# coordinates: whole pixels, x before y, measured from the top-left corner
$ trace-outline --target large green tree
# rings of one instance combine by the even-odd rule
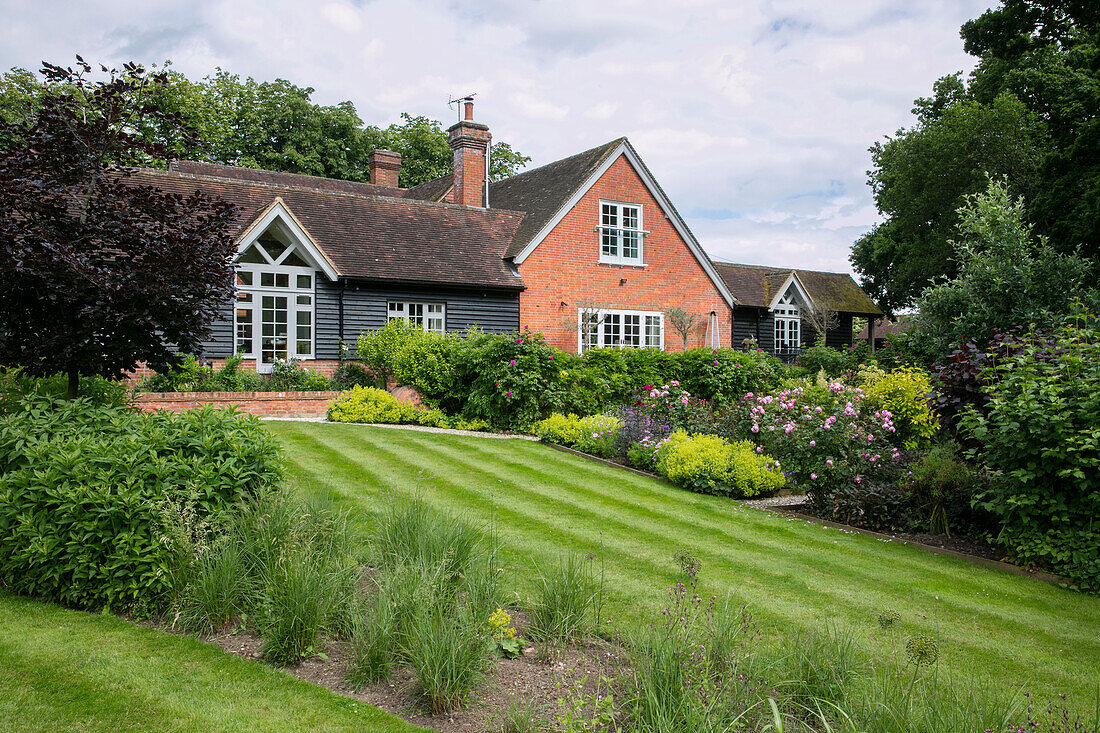
[[[240,77],[220,69],[196,82],[166,65],[164,83],[146,91],[150,105],[168,115],[182,118],[198,136],[199,147],[189,149],[189,156],[199,160],[358,181],[369,181],[368,156],[374,148],[387,147],[403,154],[400,184],[409,187],[449,173],[454,163],[446,133],[438,121],[403,114],[403,123],[382,128],[364,124],[350,100],[329,107],[312,102],[313,89],[279,79],[268,83]],[[41,86],[33,73],[23,69],[13,69],[0,78],[0,119],[10,122],[31,119],[41,106]],[[153,115],[136,130],[141,139],[159,145],[171,154],[182,155],[185,148],[176,127]],[[493,180],[516,174],[530,159],[503,142],[491,147]],[[163,167],[165,160],[149,158],[140,163]],[[51,93],[80,93],[58,88]],[[0,148],[12,144],[0,138]]]
[[[965,196],[984,190],[987,175],[1008,176],[1012,193],[1025,199],[1031,224],[1060,252],[1080,251],[1095,262],[1100,256],[1100,10],[1096,3],[1061,0],[1004,0],[1001,6],[962,26],[965,50],[981,59],[965,83],[957,74],[936,81],[933,96],[915,101],[916,124],[871,147],[874,166],[868,178],[884,221],[854,243],[851,259],[866,288],[887,311],[907,307],[938,276],[952,277],[958,273],[958,254],[951,243]]]

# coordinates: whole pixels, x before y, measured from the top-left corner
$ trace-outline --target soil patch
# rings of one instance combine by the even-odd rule
[[[588,694],[598,693],[601,679],[612,677],[621,657],[621,647],[599,640],[557,651],[550,660],[540,655],[538,648],[531,644],[525,645],[523,655],[514,659],[493,660],[485,680],[474,693],[467,707],[444,713],[433,714],[421,695],[414,671],[407,667],[397,667],[391,677],[356,690],[346,680],[345,671],[351,649],[349,641],[327,639],[319,653],[294,666],[281,668],[296,677],[373,706],[420,726],[445,733],[500,731],[502,714],[514,705],[532,705],[543,720],[552,725],[564,709],[562,701],[576,694],[578,689]],[[251,631],[239,628],[197,637],[232,654],[258,661],[263,661],[261,637]],[[145,622],[151,626],[179,634],[163,623]]]

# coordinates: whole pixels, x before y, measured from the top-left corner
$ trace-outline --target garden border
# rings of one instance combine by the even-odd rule
[[[1026,569],[1012,564],[971,555],[910,540],[902,540],[890,535],[829,521],[813,516],[786,510],[781,506],[758,507],[786,517],[803,520],[834,529],[857,533],[874,538],[908,545],[939,555],[945,555],[994,569],[1003,570],[1024,577],[1032,578],[1055,585],[1071,588],[1072,584],[1063,577],[1043,571]],[[554,449],[580,457],[607,466],[620,469],[670,485],[676,486],[665,478],[570,448],[552,443],[542,443]]]
[[[886,534],[831,521],[798,512],[785,510],[781,507],[769,507],[768,510],[784,516],[814,523],[822,526],[860,534],[874,538],[908,545],[932,552],[934,554],[941,554],[968,561],[972,563],[1057,585],[1071,587],[1071,582],[1060,576],[1043,571],[1026,569],[1013,564],[981,557],[910,540],[905,540]]]

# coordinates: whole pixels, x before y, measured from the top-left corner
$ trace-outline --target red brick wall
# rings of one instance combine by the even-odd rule
[[[177,412],[209,404],[219,407],[236,406],[240,411],[263,417],[323,417],[326,413],[328,404],[338,396],[339,391],[323,392],[257,392],[155,393],[143,393],[138,396],[138,406],[145,411],[164,409]]]
[[[527,288],[520,296],[520,324],[543,332],[552,346],[575,352],[578,341],[576,326],[579,300],[597,302],[616,309],[661,311],[674,306],[699,314],[704,320],[712,310],[718,314],[722,346],[729,346],[733,312],[625,157],[619,158],[518,268]],[[599,199],[642,204],[642,227],[651,233],[644,240],[643,259],[647,267],[599,264]],[[665,350],[681,350],[682,338],[665,320]],[[705,333],[694,334],[689,338],[688,348],[704,345]]]
[[[315,371],[330,377],[334,374],[340,364],[339,360],[304,360],[300,362],[300,368]],[[135,383],[139,382],[146,377],[154,374],[155,372],[142,363],[137,369],[127,375],[126,380]],[[243,359],[239,367],[240,370],[254,372],[256,368],[256,359]],[[207,363],[216,369],[221,369],[224,365],[225,358],[207,359]]]

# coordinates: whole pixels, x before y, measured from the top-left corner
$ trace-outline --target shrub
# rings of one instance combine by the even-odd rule
[[[192,502],[199,518],[210,517],[279,480],[278,444],[254,417],[208,407],[181,413],[138,413],[127,408],[96,406],[84,399],[67,402],[30,394],[13,410],[0,415],[0,576],[11,591],[84,608],[126,608],[142,602],[155,609],[165,600],[170,562],[157,506],[168,499]]]
[[[677,485],[699,493],[720,494],[749,497],[776,491],[785,484],[785,478],[774,460],[757,452],[755,447],[749,440],[731,444],[721,437],[713,435],[691,435],[681,430],[673,433],[657,450],[656,470]]]
[[[825,346],[815,346],[804,350],[797,360],[797,365],[803,367],[813,374],[823,370],[829,378],[836,379],[846,372],[859,367],[858,352],[851,349],[841,349]]]
[[[333,390],[343,391],[348,390],[355,386],[367,387],[372,386],[377,386],[377,380],[360,364],[352,362],[347,362],[342,364],[335,370],[331,379],[330,385]]]
[[[780,361],[759,351],[741,351],[727,348],[717,349],[693,349],[679,354],[679,380],[684,388],[696,397],[720,405],[740,400],[747,392],[758,392],[774,388],[782,377],[783,369]]]
[[[272,391],[327,391],[331,386],[328,377],[313,370],[303,369],[299,360],[292,358],[286,360],[276,359],[269,378]]]
[[[1100,354],[1100,331],[1095,314],[1085,314],[1050,335],[1033,333],[1019,343],[1018,351],[995,367],[994,377],[985,389],[990,399],[986,415],[973,412],[963,419],[963,429],[981,445],[980,457],[997,478],[978,498],[981,504],[1000,518],[999,540],[1019,562],[1039,565],[1065,576],[1084,590],[1100,592],[1100,530],[1095,519],[1100,511]]]
[[[928,375],[920,369],[913,367],[900,367],[873,382],[865,393],[868,403],[888,413],[896,429],[893,441],[908,450],[927,447],[938,430],[938,421],[929,404],[933,391]]]
[[[914,528],[914,507],[911,495],[895,482],[866,480],[858,484],[844,484],[833,489],[823,501],[828,503],[826,510],[818,513],[828,519],[851,526],[882,532],[906,532]]]
[[[406,339],[396,351],[392,359],[393,376],[398,384],[414,386],[424,398],[437,399],[444,396],[454,389],[457,379],[457,371],[454,362],[454,347],[452,338],[442,334],[426,333],[419,337]]]
[[[562,415],[555,413],[549,417],[532,425],[532,432],[543,441],[572,447],[580,451],[609,458],[613,453],[613,446],[620,423],[617,417],[606,415],[594,415],[579,419],[576,415]]]
[[[5,367],[0,364],[0,414],[12,410],[20,410],[23,399],[31,395],[38,395],[61,399],[67,396],[67,375],[61,374],[48,377],[35,377],[25,374],[20,367]],[[119,407],[130,406],[133,401],[133,392],[125,384],[95,376],[85,376],[80,379],[78,396],[92,404]]]
[[[360,335],[357,340],[357,354],[364,363],[379,379],[379,386],[386,387],[386,380],[394,376],[395,363],[398,352],[408,343],[424,337],[424,331],[402,319],[390,319],[382,328]]]
[[[415,422],[418,414],[418,409],[409,404],[402,403],[386,391],[377,388],[355,386],[349,391],[341,394],[330,404],[327,414],[328,419],[335,422],[345,422],[387,424],[395,424]]]
[[[973,497],[984,485],[984,477],[970,466],[957,459],[953,445],[942,445],[934,448],[913,465],[911,478],[906,484],[906,489],[910,492],[913,505],[913,520],[929,533],[950,535],[952,529],[971,535],[979,535],[995,529],[996,521],[985,509],[973,505]]]
[[[815,512],[828,512],[830,494],[842,486],[861,483],[882,474],[894,471],[893,465],[900,457],[900,451],[889,443],[888,437],[895,429],[888,413],[871,411],[863,403],[863,390],[834,382],[825,387],[800,386],[762,395],[749,394],[739,405],[722,415],[719,427],[723,435],[732,438],[748,438],[759,444],[763,452],[776,457],[778,466],[793,484],[805,488]]]
[[[547,346],[541,334],[524,330],[506,335],[467,337],[465,346],[458,350],[461,362],[460,374],[469,386],[468,397],[462,409],[464,417],[486,420],[496,428],[522,431],[547,415],[559,400],[556,390],[559,369],[555,362],[557,351]]]
[[[535,423],[532,427],[532,433],[542,441],[561,445],[570,446],[575,444],[579,441],[581,436],[580,419],[574,414],[565,415],[554,413],[545,419]]]

